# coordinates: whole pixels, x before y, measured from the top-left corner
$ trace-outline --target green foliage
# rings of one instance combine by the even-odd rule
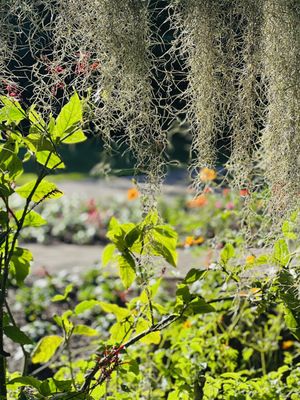
[[[113,293],[114,285],[100,294],[95,292],[95,279],[90,287],[77,288],[74,280],[58,287],[47,277],[47,285],[38,293],[39,313],[31,300],[35,294],[24,287],[29,273],[32,256],[28,250],[19,246],[18,239],[23,228],[44,226],[46,221],[34,208],[48,199],[61,197],[62,193],[46,176],[63,166],[59,152],[60,146],[85,140],[82,130],[83,113],[82,102],[76,93],[63,108],[56,119],[52,117],[46,122],[33,106],[26,112],[15,99],[2,99],[1,120],[1,143],[0,278],[1,286],[0,297],[1,315],[0,333],[21,347],[25,361],[23,371],[10,374],[7,385],[4,357],[10,357],[0,340],[0,395],[6,399],[26,398],[49,399],[130,399],[134,398],[173,399],[251,399],[296,399],[300,368],[297,360],[298,342],[290,337],[300,338],[299,290],[299,259],[295,216],[282,225],[282,235],[269,252],[258,257],[252,256],[244,264],[240,257],[239,240],[228,236],[214,269],[192,268],[177,284],[175,295],[169,300],[162,279],[158,279],[154,271],[153,264],[177,266],[178,234],[171,225],[164,224],[157,211],[152,210],[140,221],[123,223],[113,216],[108,226],[107,237],[110,241],[102,255],[103,266],[117,267],[119,280],[119,299]],[[56,313],[41,333],[17,325],[6,294],[12,283],[18,285],[27,294],[29,301],[22,303],[27,316],[32,315],[32,321],[49,306],[50,298]],[[274,276],[254,282],[244,280],[242,273],[267,262],[275,268]],[[16,185],[15,180],[23,173],[23,164],[29,158],[35,159],[39,171],[36,179],[21,186]],[[14,209],[12,196],[18,196],[23,202],[22,209]],[[44,380],[38,373],[50,368],[51,376]],[[28,132],[22,132],[20,123],[24,119],[29,125]],[[233,214],[222,211],[220,220],[225,221]],[[89,342],[89,355],[84,355],[83,346]],[[30,375],[28,363],[38,368]],[[9,394],[5,393],[8,384]]]

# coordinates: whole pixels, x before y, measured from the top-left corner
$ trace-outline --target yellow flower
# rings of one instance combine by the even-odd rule
[[[190,246],[202,244],[205,240],[204,237],[201,236],[195,239],[193,236],[188,236],[185,238],[184,245],[186,246]]]
[[[135,188],[130,188],[132,189],[128,189],[127,194],[127,199],[130,201],[137,199],[139,196],[139,191]]]
[[[192,325],[190,321],[186,320],[182,325],[184,329],[192,328],[191,327]]]
[[[202,168],[199,175],[201,181],[203,182],[207,182],[215,180],[217,176],[216,171],[213,169],[212,169],[205,167],[206,168]]]
[[[202,236],[198,237],[198,238],[194,240],[193,244],[199,245],[197,244],[202,244],[205,240],[203,236]]]
[[[191,246],[193,245],[194,241],[194,237],[192,236],[188,236],[185,238],[184,245]]]
[[[249,265],[254,264],[254,263],[256,259],[257,258],[253,255],[248,255],[246,258],[246,265]]]
[[[283,341],[281,346],[283,350],[287,350],[293,346],[294,345],[294,341],[292,340],[286,340],[288,341]]]

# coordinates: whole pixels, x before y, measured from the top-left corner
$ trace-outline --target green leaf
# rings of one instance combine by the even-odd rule
[[[3,228],[7,228],[6,227],[8,220],[7,212],[2,210],[0,212],[0,226],[2,226]]]
[[[299,319],[296,318],[293,312],[289,308],[285,308],[285,322],[288,328],[295,337],[299,340],[300,340],[300,323]]]
[[[137,227],[135,227],[129,231],[125,236],[124,241],[125,239],[125,243],[128,248],[132,247],[132,246],[137,240],[140,237],[141,233],[140,229]]]
[[[116,248],[115,244],[111,243],[107,245],[106,245],[104,249],[103,250],[101,260],[104,267],[109,264],[112,260],[113,255],[116,249]]]
[[[12,385],[18,383],[20,387],[21,386],[29,386],[34,388],[38,390],[40,389],[40,385],[43,383],[37,379],[33,377],[28,376],[24,376],[22,377],[18,377],[13,379],[8,382],[9,385]]]
[[[19,102],[13,99],[4,96],[0,96],[0,99],[3,105],[3,106],[0,110],[0,122],[6,121],[8,124],[15,123],[16,125],[20,123],[26,116],[26,115]]]
[[[74,132],[65,136],[62,140],[61,138],[61,142],[67,144],[74,144],[82,142],[86,140],[87,138],[82,130],[78,130]]]
[[[13,143],[9,142],[2,145],[0,147],[0,173],[3,174],[7,174],[10,180],[14,180],[20,175],[24,172],[23,171],[22,161],[18,158],[16,145]]]
[[[44,135],[39,133],[30,133],[30,134],[25,137],[27,138],[23,138],[23,140],[29,150],[34,153],[38,152],[47,151],[55,153],[55,149],[53,145],[47,136]]]
[[[192,268],[187,274],[184,279],[183,282],[183,283],[187,284],[191,284],[201,279],[203,276],[207,271],[205,270],[203,270]]]
[[[161,255],[168,263],[174,267],[178,266],[177,265],[177,260],[178,256],[176,250],[166,246],[164,241],[164,243],[163,243],[160,241],[155,241],[155,239],[152,243],[153,249],[154,249],[156,254],[159,255]]]
[[[76,305],[75,310],[74,310],[76,315],[79,315],[85,312],[86,311],[91,309],[95,307],[96,306],[100,306],[101,304],[99,301],[95,300],[85,300]]]
[[[131,320],[132,321],[127,321],[119,322],[115,323],[110,329],[111,338],[110,336],[110,338],[112,342],[117,343],[115,342],[120,342],[122,341],[131,334],[133,321]]]
[[[42,117],[35,109],[35,105],[32,105],[29,110],[28,115],[29,120],[31,123],[30,129],[30,133],[36,133],[41,134],[41,133],[46,131],[46,124]]]
[[[34,227],[38,227],[46,224],[47,222],[41,215],[36,212],[32,210],[28,213],[26,215],[24,220],[23,227],[27,227],[29,226]],[[15,213],[16,218],[19,220],[21,219],[23,212],[23,210],[17,210]]]
[[[176,294],[176,298],[179,298],[183,304],[185,304],[191,301],[192,297],[192,296],[187,285],[185,285],[179,284],[177,287]]]
[[[54,198],[58,198],[62,196],[63,194],[57,187],[54,183],[48,182],[47,180],[43,180],[34,191],[34,193],[32,196],[31,200],[37,203],[47,199]],[[31,181],[16,189],[16,191],[19,195],[20,196],[26,199],[30,196],[36,184],[36,181]]]
[[[60,139],[73,131],[77,131],[78,126],[82,121],[82,104],[77,93],[75,93],[71,98],[69,102],[63,107],[57,118],[53,134],[53,138],[60,138]]]
[[[227,243],[222,250],[220,254],[220,259],[223,264],[227,264],[227,263],[230,259],[234,257],[235,254],[235,250],[232,244],[231,243]]]
[[[166,225],[166,228],[168,233],[165,237],[161,232],[163,231],[160,225],[159,229],[153,228],[151,232],[152,238],[151,242],[155,255],[160,255],[170,264],[176,268],[177,262],[178,257],[176,249],[177,241],[177,234],[176,232],[170,236],[171,229],[170,231]]]
[[[41,339],[34,350],[32,356],[32,362],[33,364],[40,363],[45,363],[49,361],[54,355],[59,347],[62,343],[63,342],[63,338],[59,336],[55,335],[50,335],[52,336],[46,336]]]
[[[215,311],[214,307],[209,304],[205,302],[205,300],[199,297],[198,297],[192,301],[189,305],[189,306],[192,310],[194,314],[200,314],[209,313]]]
[[[161,336],[159,331],[157,331],[149,334],[141,339],[140,342],[148,345],[151,344],[159,344],[161,339]],[[136,326],[136,334],[138,334],[149,329],[151,327],[151,323],[142,318],[139,318],[139,319]]]
[[[11,266],[10,271],[15,278],[17,282],[18,285],[21,285],[24,281],[27,276],[28,276],[30,268],[30,262],[31,262],[33,258],[31,252],[27,249],[16,247],[12,257],[11,258]]]
[[[66,287],[63,295],[59,294],[56,295],[52,297],[51,301],[54,302],[61,301],[65,301],[68,297],[68,296],[71,292],[73,289],[73,284],[68,284]]]
[[[178,235],[176,231],[170,226],[166,225],[156,225],[153,229],[159,233],[163,236],[175,239],[177,240]]]
[[[280,239],[274,244],[273,258],[276,263],[281,266],[286,266],[288,263],[290,259],[290,255],[287,243],[286,244],[286,240],[282,239]]]
[[[42,165],[49,169],[60,169],[65,168],[65,165],[58,155],[54,154],[52,151],[44,150],[42,151],[38,151],[36,154],[36,160]]]
[[[285,238],[293,240],[297,239],[297,235],[294,231],[292,224],[288,221],[284,221],[283,225],[282,226],[282,232],[285,237]]]
[[[99,334],[100,333],[96,330],[85,325],[76,325],[73,331],[73,335],[93,336],[98,336]]]
[[[135,264],[133,258],[128,254],[125,255],[123,254],[118,256],[117,261],[118,259],[119,273],[122,282],[125,287],[125,288],[129,288],[132,284],[134,281],[136,276],[135,269]]]
[[[130,311],[127,309],[123,307],[119,307],[118,305],[114,304],[107,303],[103,302],[99,302],[99,303],[101,307],[105,312],[114,314],[118,321],[121,321],[130,315]]]
[[[4,334],[14,342],[17,343],[24,345],[33,343],[31,339],[23,332],[17,327],[9,325],[10,326],[6,326],[2,329],[4,330]]]

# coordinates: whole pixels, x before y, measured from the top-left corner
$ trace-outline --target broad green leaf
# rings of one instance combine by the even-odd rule
[[[166,240],[163,242],[154,240],[152,243],[153,248],[156,252],[154,254],[162,256],[168,263],[174,267],[178,266],[177,265],[177,260],[178,256],[176,251],[175,249],[165,245]]]
[[[181,303],[185,304],[190,302],[192,298],[192,296],[187,285],[179,284],[176,291],[176,298],[179,298],[181,302]]]
[[[78,130],[74,132],[65,136],[62,140],[61,138],[61,142],[67,144],[74,144],[82,142],[86,140],[87,138],[82,130]]]
[[[207,271],[205,270],[203,270],[192,268],[187,274],[184,279],[183,282],[183,283],[187,284],[191,284],[201,279],[203,276]]]
[[[23,140],[29,150],[34,153],[39,152],[46,151],[55,153],[55,149],[53,145],[47,136],[44,135],[39,133],[31,133],[25,137]]]
[[[110,330],[111,337],[110,338],[113,343],[119,343],[129,337],[132,331],[132,325],[133,321],[121,321],[123,322],[118,322],[113,325],[110,329]]]
[[[112,304],[103,302],[99,302],[99,304],[101,307],[105,312],[114,314],[118,321],[121,321],[130,315],[130,311],[127,309],[119,306],[115,304]]]
[[[73,331],[73,335],[93,336],[95,336],[99,335],[99,332],[96,330],[85,325],[76,325]]]
[[[49,384],[48,380],[44,380],[41,385],[39,391],[43,396],[48,397],[51,393],[50,385]]]
[[[14,252],[12,257],[11,258],[11,266],[10,271],[13,276],[14,276],[16,280],[18,285],[21,285],[24,281],[27,276],[28,276],[30,269],[30,264],[33,258],[31,252],[28,250],[23,248],[17,247]]]
[[[40,386],[42,383],[42,382],[35,378],[30,376],[24,376],[22,377],[18,377],[13,379],[8,382],[9,385],[13,385],[17,383],[18,383],[20,387],[25,386],[29,386],[39,390]]]
[[[149,334],[140,340],[141,343],[148,344],[159,344],[161,339],[161,336],[159,331],[155,332],[153,332]],[[138,334],[149,329],[151,325],[151,323],[140,317],[136,326],[136,334]]]
[[[95,307],[96,306],[100,306],[101,304],[99,301],[95,300],[85,300],[76,305],[75,310],[74,310],[77,316],[85,312],[86,311],[91,309]]]
[[[7,176],[10,180],[14,180],[20,175],[24,172],[23,171],[22,161],[18,158],[17,153],[17,148],[15,144],[10,142],[9,142],[2,145],[0,147],[0,173],[2,174],[6,174]]]
[[[52,388],[52,392],[54,392],[56,388],[57,390],[65,392],[71,390],[72,386],[72,380],[58,380],[54,378],[50,378],[49,380],[48,378],[49,386]]]
[[[153,229],[159,233],[163,236],[175,239],[177,240],[178,235],[176,231],[170,226],[166,225],[158,225],[153,228]]]
[[[77,93],[75,93],[71,98],[69,102],[63,107],[57,118],[53,134],[54,138],[61,138],[66,136],[66,134],[71,133],[73,129],[75,132],[78,126],[82,121],[82,104]]]
[[[44,180],[38,186],[34,191],[34,193],[32,196],[31,200],[37,203],[47,199],[54,198],[58,198],[62,196],[63,194],[57,187],[55,184]],[[31,195],[34,188],[36,184],[36,181],[32,181],[16,189],[16,192],[22,197],[26,199]]]
[[[206,303],[204,299],[197,297],[196,299],[192,300],[193,301],[189,304],[189,308],[191,308],[194,314],[202,314],[211,312],[215,311],[214,306],[213,308],[210,304]]]
[[[288,263],[290,259],[290,255],[288,247],[286,240],[282,239],[280,239],[274,244],[273,258],[276,263],[281,266],[286,266]]]
[[[154,228],[151,232],[152,238],[151,242],[155,255],[159,255],[163,257],[168,263],[176,268],[178,255],[176,250],[177,242],[177,232],[171,238],[169,234],[165,236],[159,232],[162,230],[158,231]]]
[[[4,96],[0,96],[0,100],[3,105],[3,106],[0,110],[0,122],[6,121],[8,124],[15,123],[16,125],[20,123],[26,116],[25,112],[22,108],[19,102],[15,100]]]
[[[300,315],[299,313],[298,318],[295,317],[295,313],[293,313],[293,311],[286,307],[285,310],[285,322],[288,328],[297,339],[300,340]]]
[[[140,229],[138,227],[134,227],[126,234],[124,238],[126,246],[129,248],[136,242],[139,237],[140,237],[141,233]]]
[[[42,117],[35,109],[35,105],[32,105],[29,110],[28,115],[29,120],[31,123],[30,129],[30,133],[43,133],[46,129],[46,124]]]
[[[63,338],[59,336],[55,335],[50,335],[52,336],[46,336],[41,339],[34,350],[32,356],[32,362],[33,364],[40,363],[45,363],[49,361],[54,355],[62,343],[63,342]]]
[[[101,258],[102,264],[104,267],[109,264],[112,260],[113,255],[116,249],[116,248],[115,244],[111,243],[107,245],[106,245],[104,249],[103,250]]]
[[[24,220],[23,227],[27,227],[29,226],[34,227],[38,227],[46,224],[47,222],[41,215],[36,212],[32,210],[28,213],[26,215]],[[19,220],[20,220],[23,214],[23,210],[17,210],[15,213],[16,218]]]
[[[233,246],[231,243],[227,243],[222,250],[220,254],[220,259],[223,264],[227,264],[227,263],[230,259],[234,257],[235,253],[235,251]]]
[[[3,181],[4,182],[0,183],[0,192],[1,196],[6,197],[10,196],[14,191],[12,187],[10,182],[4,180],[4,175],[3,177]],[[1,169],[0,172],[1,174]]]
[[[28,344],[32,344],[32,340],[23,332],[18,328],[19,327],[8,325],[10,326],[6,326],[2,329],[4,330],[4,334],[14,342],[17,343],[24,345]]]
[[[65,165],[59,156],[58,156],[52,152],[47,150],[42,150],[44,151],[38,151],[36,154],[36,160],[42,165],[49,169],[60,169],[65,168]]]
[[[101,399],[106,398],[103,396],[105,396],[107,391],[106,382],[102,383],[104,384],[98,385],[91,390],[91,395],[93,398],[94,399]]]
[[[122,282],[125,287],[125,288],[129,288],[132,284],[134,281],[136,276],[135,269],[135,264],[133,258],[128,254],[125,255],[123,254],[117,257],[119,269],[119,274]]]

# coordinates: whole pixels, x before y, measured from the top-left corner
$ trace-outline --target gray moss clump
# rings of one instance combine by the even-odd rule
[[[0,0],[0,92],[21,98],[21,88],[26,80],[28,85],[23,92],[45,112],[57,112],[63,103],[75,90],[87,99],[87,120],[93,121],[93,129],[104,138],[108,148],[117,136],[117,143],[127,143],[137,161],[137,171],[147,174],[148,182],[143,191],[149,197],[158,189],[166,168],[167,131],[174,121],[178,122],[179,114],[184,116],[192,137],[190,169],[198,192],[203,188],[199,179],[199,170],[204,167],[214,167],[220,155],[226,160],[226,178],[235,188],[247,188],[251,192],[269,185],[271,198],[269,210],[276,218],[284,216],[298,205],[300,192],[300,167],[299,154],[300,142],[299,109],[300,5],[298,0],[167,0],[160,2],[145,0],[10,0]],[[174,38],[171,47],[166,42],[166,36]],[[176,107],[177,103],[184,104],[180,111]]]

